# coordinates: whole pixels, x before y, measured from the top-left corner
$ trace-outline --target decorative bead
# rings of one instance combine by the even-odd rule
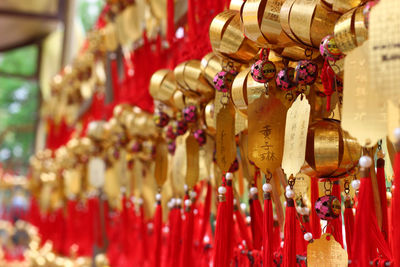
[[[362,156],[359,161],[360,166],[364,168],[369,168],[372,164],[372,159],[368,156]]]
[[[156,201],[161,201],[161,194],[157,193],[159,194],[156,194],[155,199],[156,197]]]
[[[170,119],[168,115],[166,113],[162,112],[159,112],[154,115],[154,121],[157,127],[163,128],[164,127],[168,124]]]
[[[174,129],[172,125],[168,125],[166,129],[166,137],[173,140],[177,137],[174,131]]]
[[[310,211],[308,207],[304,207],[302,208],[303,214],[304,215],[309,215]]]
[[[176,205],[180,206],[182,204],[182,200],[179,198],[177,198],[176,201]]]
[[[213,81],[215,88],[217,91],[225,93],[228,92],[232,85],[234,79],[237,74],[237,72],[233,70],[228,70],[230,71],[221,71],[214,77]]]
[[[397,141],[400,141],[400,126],[398,129],[397,127],[394,131],[394,134]]]
[[[197,121],[197,111],[196,106],[192,105],[185,107],[182,112],[184,120],[188,123],[193,123]]]
[[[313,238],[312,233],[308,232],[304,234],[304,239],[308,242],[312,240]]]
[[[133,143],[131,147],[131,152],[135,152],[133,153],[140,152],[142,149],[142,143],[141,143],[137,141]]]
[[[328,35],[321,40],[320,47],[320,52],[322,56],[328,60],[335,61],[336,61],[342,58],[343,56],[343,54],[339,49],[336,44],[336,42],[333,36],[332,35]]]
[[[190,207],[192,205],[192,201],[190,199],[186,199],[184,202],[184,203],[186,207]]]
[[[260,83],[265,83],[270,80],[271,80],[275,77],[276,73],[276,68],[273,62],[272,62],[268,60],[262,59],[257,61],[252,65],[251,70],[251,75],[254,80]]]
[[[307,60],[302,60],[298,62],[298,63],[295,70],[295,81],[299,84],[304,85],[308,85],[312,84],[316,81],[318,73],[318,68],[317,64],[311,61]]]
[[[267,193],[267,192],[271,192],[272,190],[272,185],[269,183],[264,183],[262,189],[263,187],[263,191]]]
[[[210,237],[207,235],[205,235],[203,239],[203,243],[207,243],[206,244],[210,243]]]
[[[276,79],[276,83],[278,88],[285,91],[290,91],[296,88],[296,84],[294,80],[295,70],[292,68],[287,68],[278,72]]]
[[[353,180],[351,183],[351,185],[355,190],[359,190],[360,186],[360,182],[361,184],[360,180],[356,179],[357,180]]]
[[[188,126],[186,122],[187,121],[181,120],[176,121],[173,125],[174,129],[174,131],[175,135],[178,136],[185,134],[188,128]]]
[[[251,217],[250,216],[246,216],[246,223],[249,224],[251,223]]]
[[[247,207],[246,203],[241,203],[240,206],[241,210],[244,211],[245,211]]]
[[[204,130],[200,129],[199,129],[195,131],[194,132],[193,134],[197,141],[198,141],[199,145],[199,146],[203,146],[206,142],[207,141],[206,136],[206,134]]]
[[[315,209],[317,214],[320,218],[321,219],[326,220],[330,220],[336,218],[338,218],[341,212],[341,208],[340,201],[335,196],[331,195],[326,195],[319,198],[318,199],[315,203]]]
[[[285,194],[286,198],[291,198],[289,199],[294,198],[295,194],[293,190],[286,190]]]
[[[192,191],[188,194],[190,195],[190,199],[191,197],[192,199],[196,197],[197,195],[198,194],[194,191]]]
[[[225,178],[228,180],[232,180],[233,178],[233,174],[231,172],[227,172],[225,175]]]
[[[224,186],[220,186],[218,189],[218,193],[221,194],[226,194],[226,190],[227,191],[225,187]]]
[[[256,195],[258,193],[258,189],[255,187],[251,187],[250,190],[250,194],[252,195]]]
[[[391,200],[392,198],[392,193],[387,191],[386,194],[387,200]]]
[[[177,203],[176,202],[176,201],[175,197],[174,199],[173,197],[170,201],[170,202],[173,208]]]

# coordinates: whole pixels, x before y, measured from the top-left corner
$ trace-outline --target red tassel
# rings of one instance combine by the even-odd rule
[[[284,236],[283,259],[283,267],[296,267],[296,223],[298,223],[296,219],[296,210],[294,204],[294,200],[288,198],[286,201],[285,222],[284,231]]]
[[[394,168],[394,187],[392,201],[392,237],[391,241],[393,245],[394,259],[394,266],[400,266],[400,228],[399,224],[400,220],[400,212],[397,211],[400,207],[400,152],[397,152],[395,157]]]
[[[227,173],[226,176],[227,177],[226,182],[227,185],[226,188],[227,189],[226,196],[227,215],[228,219],[228,234],[229,232],[227,243],[228,241],[229,248],[229,252],[228,256],[229,262],[233,255],[233,244],[234,246],[233,237],[233,197],[232,180],[233,176],[232,173]]]
[[[148,250],[147,237],[147,227],[145,219],[144,210],[144,209],[143,205],[140,205],[140,233],[142,254],[141,255],[141,265],[144,266],[147,261]]]
[[[273,251],[275,252],[279,250],[280,249],[281,239],[281,232],[279,223],[274,217],[273,232]]]
[[[199,238],[199,244],[201,244],[203,243],[203,239],[205,235],[207,228],[207,227],[209,224],[210,217],[211,201],[212,191],[212,187],[210,182],[207,182],[207,192],[206,197],[204,202],[203,211],[203,215],[200,233]]]
[[[319,239],[321,235],[321,226],[320,219],[317,214],[315,208],[315,203],[319,197],[318,180],[317,178],[313,177],[311,179],[311,220],[312,234],[314,239]]]
[[[246,243],[247,249],[251,251],[252,249],[253,251],[253,246],[252,242],[247,226],[243,217],[239,209],[239,207],[236,207],[234,212],[235,214],[236,221],[238,226],[241,237]]]
[[[224,267],[229,266],[229,248],[230,244],[228,244],[229,237],[230,233],[228,231],[228,224],[229,222],[226,197],[226,186],[222,186],[218,189],[219,193],[219,199],[216,222],[215,238],[214,245],[215,243],[214,253],[213,258],[214,256],[214,262],[213,267]]]
[[[194,217],[192,204],[190,199],[186,199],[185,202],[185,219],[183,222],[183,237],[182,244],[181,265],[179,265],[183,267],[186,266],[190,266],[192,259],[193,240],[194,226]]]
[[[379,191],[380,197],[381,206],[382,214],[382,226],[381,230],[385,240],[388,240],[389,233],[388,222],[388,209],[387,204],[386,187],[385,170],[384,172],[385,160],[382,158],[378,158],[377,163],[377,170],[376,174]]]
[[[264,195],[264,200],[263,233],[263,262],[264,266],[273,266],[273,213],[271,197],[269,192],[265,192]]]
[[[331,227],[327,227],[327,232],[332,234],[336,241],[343,247],[343,241],[342,226],[342,222],[341,213],[338,218],[334,219],[333,219],[329,222]],[[332,192],[333,196],[334,196],[341,202],[340,186],[338,182],[335,181],[333,184]]]
[[[175,33],[174,8],[174,0],[167,0],[167,40],[171,46],[173,41]]]
[[[154,266],[156,267],[160,267],[161,265],[161,259],[162,243],[161,245],[162,239],[162,208],[160,200],[157,200],[157,203],[154,217],[154,221],[155,241],[155,251],[154,249],[155,257]]]
[[[171,254],[171,262],[170,266],[173,267],[179,266],[179,256],[181,249],[181,229],[182,221],[180,203],[180,199],[177,199],[176,207],[174,209],[174,215],[173,224],[170,225],[173,226],[171,234],[172,242],[171,240],[172,245]]]
[[[329,61],[325,60],[324,65],[321,71],[321,79],[324,89],[324,93],[327,97],[327,101],[326,108],[327,111],[330,111],[331,107],[331,95],[333,94],[334,90],[334,83],[333,85],[334,80],[334,76],[335,74],[332,69],[329,65]]]
[[[352,259],[354,266],[360,267],[369,266],[369,261],[376,255],[372,255],[371,252],[379,251],[381,255],[379,256],[389,260],[389,262],[392,258],[391,252],[388,245],[383,236],[378,226],[374,209],[372,185],[370,177],[369,177],[364,173],[362,175],[357,207],[355,222],[356,227],[354,233],[352,246],[353,258]]]
[[[354,231],[354,218],[352,206],[351,201],[350,199],[346,199],[345,204],[344,218],[345,228],[346,238],[347,250],[349,259],[352,259],[352,238]]]

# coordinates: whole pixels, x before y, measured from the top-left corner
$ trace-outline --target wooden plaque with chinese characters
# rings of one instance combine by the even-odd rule
[[[329,234],[323,234],[320,239],[317,239],[313,242],[308,244],[307,249],[307,267],[344,267],[348,266],[348,257],[347,253],[335,239]]]
[[[378,140],[386,136],[386,131],[387,127],[386,122],[386,100],[380,95],[380,91],[371,87],[370,80],[370,76],[367,71],[369,65],[368,58],[368,40],[363,45],[355,49],[346,56],[345,61],[343,100],[342,119],[341,127],[351,135],[355,137],[362,146],[374,146]]]
[[[279,99],[272,96],[267,96],[263,94],[258,98],[248,105],[248,156],[251,161],[265,173],[274,173],[276,168],[280,167],[282,161],[284,136],[285,132],[286,109]]]
[[[194,187],[198,180],[199,174],[199,146],[198,142],[194,136],[190,134],[186,140],[186,150],[187,164],[185,181],[186,185],[190,188]]]
[[[310,114],[310,106],[305,96],[299,95],[290,108],[287,113],[286,120],[284,147],[282,166],[287,176],[296,175],[299,171],[305,160],[305,155],[307,136],[308,127]]]
[[[394,100],[400,103],[399,99],[400,95],[399,86],[400,88],[400,30],[400,1],[396,0],[381,0],[378,4],[371,9],[369,20],[369,71],[370,81],[375,89],[378,90],[382,98],[387,99]]]
[[[167,178],[168,166],[168,150],[166,142],[161,138],[158,138],[157,141],[156,145],[155,166],[154,175],[158,186],[161,187],[165,182]]]
[[[216,145],[216,158],[217,164],[220,168],[223,173],[227,172],[234,161],[236,157],[235,130],[235,111],[232,103],[229,100],[229,103],[220,109],[217,115],[216,128],[216,139],[215,137]]]

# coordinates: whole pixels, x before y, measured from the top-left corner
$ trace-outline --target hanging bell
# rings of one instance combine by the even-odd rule
[[[298,84],[305,85],[309,85],[313,84],[316,80],[318,75],[318,68],[317,64],[309,60],[302,60],[298,62],[298,63],[295,70],[295,80]]]

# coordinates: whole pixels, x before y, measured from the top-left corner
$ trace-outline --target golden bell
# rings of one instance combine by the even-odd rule
[[[216,16],[211,23],[209,32],[210,40],[213,51],[234,61],[245,63],[253,59],[258,52],[259,48],[256,43],[244,36],[241,30],[242,25],[239,12],[232,10],[225,10]]]
[[[207,81],[203,75],[201,69],[201,64],[199,60],[190,60],[182,63],[177,66],[174,70],[175,78],[177,83],[184,94],[189,97],[201,99],[201,101],[206,101],[211,99],[214,95],[214,89]]]
[[[156,100],[158,100],[168,105],[173,106],[173,95],[177,87],[175,79],[174,74],[171,70],[165,69],[160,69],[153,74],[150,81],[149,91],[151,96]]]
[[[350,171],[356,166],[361,155],[361,146],[357,143],[356,139],[350,136],[347,132],[342,130],[339,121],[328,119],[323,119],[312,123],[309,127],[307,138],[306,153],[306,164],[303,166],[302,171],[303,172],[311,177],[326,178],[338,178]]]
[[[215,53],[212,52],[207,54],[201,59],[201,65],[200,67],[203,74],[206,79],[209,83],[209,84],[213,86],[213,80],[216,75],[223,69],[222,66],[222,58],[215,54]]]

